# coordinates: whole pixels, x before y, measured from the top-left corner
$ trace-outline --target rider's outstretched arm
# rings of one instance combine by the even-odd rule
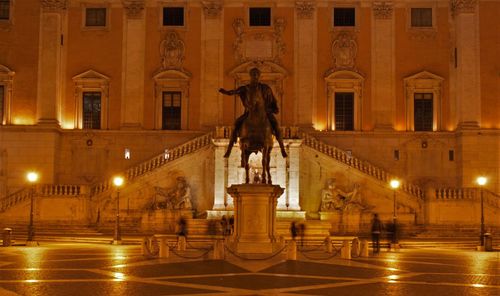
[[[220,87],[219,92],[225,95],[233,95],[240,94],[241,90],[240,90],[241,88],[236,89],[232,90],[226,90],[222,88],[221,89]]]

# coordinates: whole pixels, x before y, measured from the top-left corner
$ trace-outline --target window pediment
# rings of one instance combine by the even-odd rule
[[[404,81],[405,85],[420,88],[426,88],[441,87],[442,82],[444,81],[444,78],[442,77],[427,71],[422,71],[420,72],[415,74],[408,77],[404,78]]]
[[[11,80],[12,78],[15,74],[15,72],[8,68],[8,67],[1,64],[0,65],[0,81]]]
[[[92,70],[88,70],[84,72],[73,77],[72,78],[75,84],[86,84],[91,83],[104,84],[108,84],[110,79],[109,77],[96,71]]]
[[[241,82],[250,81],[249,71],[253,68],[259,68],[261,71],[261,81],[274,81],[281,80],[285,79],[288,75],[288,71],[284,68],[276,63],[267,61],[261,62],[249,61],[251,62],[245,62],[237,66],[229,72],[229,75],[237,81]]]
[[[171,69],[169,70],[162,71],[153,76],[153,78],[156,82],[169,81],[188,81],[191,79],[191,75],[189,72]]]

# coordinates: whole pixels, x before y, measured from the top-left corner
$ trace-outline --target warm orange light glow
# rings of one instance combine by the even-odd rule
[[[487,181],[487,178],[483,176],[479,176],[476,180],[476,181],[479,186],[482,186],[486,185]]]
[[[326,130],[326,124],[322,123],[316,123],[315,125],[314,123],[314,128],[315,130],[320,131]]]
[[[61,127],[64,129],[74,129],[75,127],[74,122],[67,121],[63,121],[61,124]]]
[[[392,179],[390,182],[390,184],[391,188],[396,189],[398,189],[400,185],[400,181],[396,179]]]
[[[17,116],[12,119],[12,123],[15,125],[31,125],[35,124],[35,122],[33,118],[22,116]]]
[[[37,181],[39,177],[38,173],[34,172],[28,172],[26,176],[27,180],[31,183],[33,183]]]
[[[114,186],[119,187],[121,187],[122,186],[124,182],[124,178],[120,176],[117,176],[113,178],[113,182]]]

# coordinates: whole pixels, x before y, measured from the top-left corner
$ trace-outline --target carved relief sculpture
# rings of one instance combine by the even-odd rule
[[[220,13],[222,9],[222,4],[218,1],[202,1],[203,8],[205,16],[205,17],[210,18],[216,18],[220,16]]]
[[[348,32],[340,32],[337,37],[332,43],[331,50],[335,70],[351,70],[355,71],[355,61],[357,54],[357,44],[355,40],[353,35]]]
[[[242,19],[238,18],[236,18],[233,22],[232,26],[234,31],[236,35],[236,38],[233,44],[234,57],[236,61],[242,61],[244,60],[243,47],[244,27],[244,23]]]
[[[347,211],[358,208],[359,209],[363,209],[367,208],[363,205],[359,194],[360,184],[354,184],[353,190],[349,192],[345,192],[341,189],[336,186],[336,181],[333,177],[332,179],[327,179],[325,188],[321,191],[321,202],[320,211],[324,212],[333,211]]]
[[[190,187],[187,183],[186,179],[183,177],[176,177],[176,187],[167,189],[160,187],[154,187],[154,194],[152,202],[148,207],[151,210],[161,209],[178,210],[192,210],[191,191]]]
[[[451,8],[452,14],[453,16],[457,15],[461,13],[474,13],[475,11],[476,4],[477,0],[451,0]]]
[[[160,53],[162,66],[162,70],[174,69],[178,70],[182,70],[182,64],[184,59],[185,49],[184,43],[179,37],[175,31],[171,31],[166,33],[165,39],[161,41],[160,46]]]
[[[67,0],[41,0],[41,6],[44,11],[57,11],[66,9]]]
[[[274,28],[275,48],[274,54],[273,61],[278,64],[282,63],[281,62],[281,58],[284,54],[286,51],[286,47],[282,37],[285,27],[285,20],[282,18],[278,18],[274,20]]]
[[[392,17],[393,11],[393,7],[391,2],[374,2],[373,5],[373,11],[375,19],[391,19]]]
[[[138,18],[142,16],[142,13],[144,9],[144,0],[124,0],[123,3],[123,7],[125,8],[126,14],[128,18]]]
[[[306,19],[312,19],[313,17],[314,11],[315,9],[314,2],[310,1],[297,1],[295,5],[297,11],[297,15],[299,18]]]

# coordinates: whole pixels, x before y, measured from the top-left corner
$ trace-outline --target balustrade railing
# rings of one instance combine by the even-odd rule
[[[212,133],[208,133],[173,148],[165,150],[163,153],[126,170],[123,175],[128,180],[132,180],[156,169],[170,162],[192,153],[210,144],[212,137]],[[91,187],[90,192],[91,196],[107,191],[112,187],[110,180],[106,180]]]
[[[435,196],[436,200],[443,201],[478,200],[480,200],[480,192],[481,192],[479,188],[440,188],[435,190]],[[483,189],[483,202],[495,207],[500,208],[500,195],[494,193],[486,189]]]
[[[33,193],[35,197],[44,196],[67,196],[71,197],[78,196],[82,195],[86,193],[86,186],[82,185],[52,184],[38,184],[38,185],[26,187],[6,196],[0,200],[0,212],[2,212],[13,206],[22,202],[29,199],[33,188]]]
[[[299,128],[298,127],[290,126],[292,127],[286,126],[281,126],[280,129],[283,139],[296,139],[300,138]],[[233,130],[233,126],[219,126],[215,128],[215,133],[214,137],[216,138],[220,138],[229,139]]]
[[[381,168],[375,166],[363,160],[359,159],[344,151],[336,147],[327,144],[313,137],[306,133],[303,133],[303,144],[312,148],[335,159],[368,175],[385,183],[388,183],[392,178],[396,178],[396,176],[390,174]],[[406,182],[402,182],[400,190],[418,198],[418,199],[423,200],[424,196],[423,190],[417,185]]]

